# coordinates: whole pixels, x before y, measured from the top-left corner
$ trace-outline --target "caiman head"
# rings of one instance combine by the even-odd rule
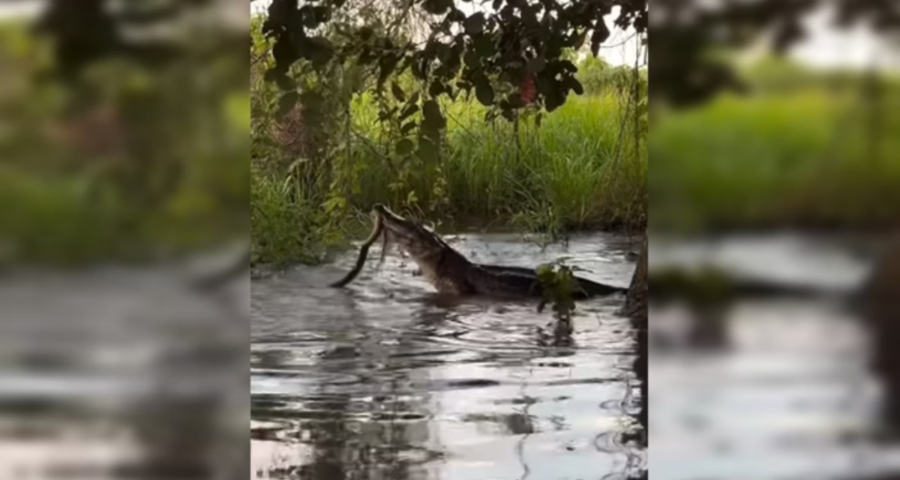
[[[440,237],[419,223],[403,218],[380,203],[373,206],[373,214],[378,215],[381,220],[385,233],[390,241],[397,244],[418,262],[439,254],[445,249],[450,248]]]
[[[424,277],[430,281],[439,291],[457,291],[463,288],[464,281],[458,273],[459,269],[467,266],[468,262],[464,257],[447,244],[436,234],[419,223],[404,218],[391,211],[385,205],[377,204],[373,207],[373,214],[379,216],[386,236],[389,242],[396,243],[403,250],[412,257],[420,269]]]

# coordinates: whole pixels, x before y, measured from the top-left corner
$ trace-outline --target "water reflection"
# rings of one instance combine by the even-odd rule
[[[447,299],[435,295],[401,258],[389,256],[379,271],[368,267],[350,289],[338,290],[321,287],[342,274],[353,260],[351,252],[334,265],[318,268],[297,268],[253,284],[251,374],[253,471],[256,476],[269,478],[352,479],[553,479],[591,477],[627,478],[641,473],[644,448],[625,437],[640,409],[640,386],[632,367],[636,347],[634,330],[628,320],[617,315],[622,298],[600,299],[580,304],[572,346],[542,346],[538,332],[551,318],[535,312],[537,303]],[[453,246],[481,262],[528,266],[566,254],[602,281],[626,285],[635,265],[625,254],[634,247],[628,239],[599,235],[575,239],[567,247],[555,246],[542,251],[511,236],[461,236]]]
[[[898,403],[890,395],[899,363],[892,361],[899,337],[891,332],[897,322],[878,322],[864,316],[848,301],[869,266],[826,239],[771,236],[720,241],[712,249],[707,242],[672,244],[651,253],[658,272],[679,263],[697,270],[697,265],[713,266],[729,274],[731,295],[721,297],[721,302],[698,302],[696,291],[683,290],[679,296],[651,301],[650,395],[654,402],[651,443],[654,447],[651,468],[654,478],[673,479],[722,478],[874,478],[900,474],[900,438],[884,429]]]
[[[245,478],[250,463],[246,450],[246,375],[246,319],[230,306],[192,291],[179,272],[164,268],[84,271],[61,273],[20,273],[0,279],[0,416],[0,478]],[[217,287],[216,293],[237,300],[248,297],[248,283]]]

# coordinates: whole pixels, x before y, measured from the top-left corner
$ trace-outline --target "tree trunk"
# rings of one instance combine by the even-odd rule
[[[633,368],[640,385],[640,410],[635,416],[638,424],[642,427],[637,439],[639,444],[646,447],[649,434],[648,416],[649,406],[648,371],[648,240],[645,234],[639,258],[628,292],[622,313],[630,318],[630,322],[635,332],[636,352]],[[645,473],[641,478],[647,478]]]
[[[638,263],[632,278],[627,295],[625,306],[623,308],[623,313],[627,316],[635,320],[643,320],[643,323],[646,327],[647,315],[648,291],[648,240],[645,235],[643,241]]]

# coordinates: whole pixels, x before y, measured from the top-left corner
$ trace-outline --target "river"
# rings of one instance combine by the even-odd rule
[[[561,347],[546,343],[539,331],[550,323],[550,313],[537,313],[535,302],[457,301],[439,298],[424,280],[415,275],[414,265],[394,253],[378,264],[379,250],[375,247],[365,270],[347,289],[325,287],[348,271],[355,259],[355,252],[347,252],[333,263],[319,267],[296,267],[267,279],[253,282],[251,300],[252,322],[251,340],[252,462],[256,478],[352,479],[535,480],[590,478],[630,478],[644,466],[644,451],[625,434],[635,429],[633,418],[640,408],[639,385],[632,368],[636,345],[630,321],[616,314],[623,296],[596,299],[578,304],[573,344]],[[565,256],[570,264],[586,269],[584,276],[627,287],[635,265],[626,254],[635,248],[627,238],[610,235],[591,235],[574,238],[567,244],[541,248],[514,235],[456,235],[450,243],[469,258],[481,263],[533,266]]]

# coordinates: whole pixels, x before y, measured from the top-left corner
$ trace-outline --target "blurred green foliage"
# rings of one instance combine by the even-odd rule
[[[651,203],[655,227],[695,230],[797,227],[806,228],[881,228],[895,226],[900,219],[896,205],[900,204],[900,138],[894,133],[900,131],[900,78],[860,71],[814,70],[782,60],[768,58],[748,67],[742,73],[752,93],[742,96],[725,94],[705,105],[692,109],[663,112],[654,121],[649,142],[653,166],[650,177]]]
[[[29,262],[76,265],[96,261],[141,260],[206,247],[247,228],[248,182],[247,170],[249,101],[246,76],[246,57],[222,52],[222,43],[234,41],[235,33],[227,30],[206,32],[209,39],[164,65],[150,69],[126,57],[114,57],[89,65],[80,76],[67,82],[44,74],[54,63],[48,39],[33,35],[25,21],[6,21],[0,25],[0,242],[0,263]]]

